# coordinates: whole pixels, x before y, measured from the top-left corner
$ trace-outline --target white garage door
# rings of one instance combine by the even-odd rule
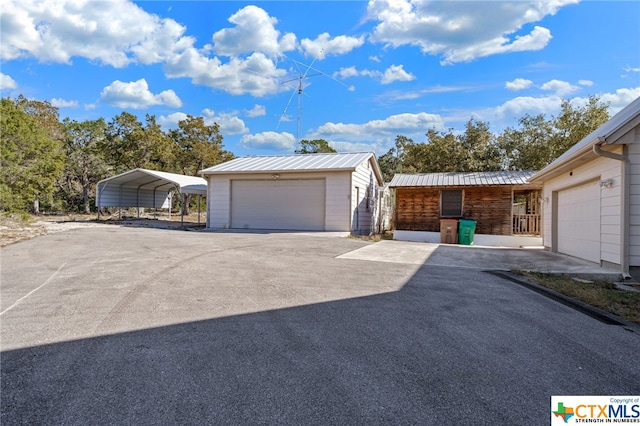
[[[558,192],[558,237],[557,241],[559,252],[599,263],[601,259],[600,246],[600,184],[596,181]]]
[[[279,180],[232,180],[231,185],[231,227],[243,229],[272,229],[295,230],[311,230],[320,231],[324,230],[325,214],[325,183],[324,179],[302,180],[293,180],[281,179]]]

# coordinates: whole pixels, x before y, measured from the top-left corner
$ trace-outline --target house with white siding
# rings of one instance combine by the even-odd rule
[[[318,153],[275,156],[251,156],[238,158],[200,171],[208,184],[207,227],[217,229],[256,229],[322,231],[342,231],[362,235],[375,233],[378,226],[378,211],[380,207],[379,189],[383,186],[384,181],[374,153]]]
[[[531,177],[530,182],[542,184],[543,243],[548,249],[619,269],[623,275],[629,276],[630,271],[640,269],[640,98],[638,98],[593,132],[579,142],[552,163]]]

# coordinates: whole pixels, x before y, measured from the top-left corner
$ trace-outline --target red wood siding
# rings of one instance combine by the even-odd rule
[[[494,187],[449,187],[441,189],[460,189],[464,190],[463,213],[464,218],[477,220],[476,233],[481,234],[504,235],[511,235],[512,221],[512,186],[496,186]],[[440,189],[418,187],[414,188],[404,188],[396,188],[396,229],[409,230],[439,232],[440,228]]]

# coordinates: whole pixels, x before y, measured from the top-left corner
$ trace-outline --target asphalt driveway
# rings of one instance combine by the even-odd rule
[[[199,233],[114,227],[80,229],[46,236],[1,248],[0,322],[1,424],[546,424],[550,419],[550,395],[640,395],[639,334],[618,326],[607,325],[509,281],[473,268],[352,258],[348,255],[376,245],[352,239],[300,234]]]

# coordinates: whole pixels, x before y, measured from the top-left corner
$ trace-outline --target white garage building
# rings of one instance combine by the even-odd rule
[[[625,276],[634,268],[640,267],[640,98],[638,98],[589,135],[575,145],[551,164],[533,176],[529,182],[543,182],[543,244],[553,251],[566,254],[604,265],[615,265]]]
[[[291,230],[324,231],[341,231],[363,234],[371,234],[377,225],[379,203],[378,192],[384,181],[374,153],[321,153],[314,154],[275,156],[252,156],[240,158],[200,171],[208,183],[207,228]]]

